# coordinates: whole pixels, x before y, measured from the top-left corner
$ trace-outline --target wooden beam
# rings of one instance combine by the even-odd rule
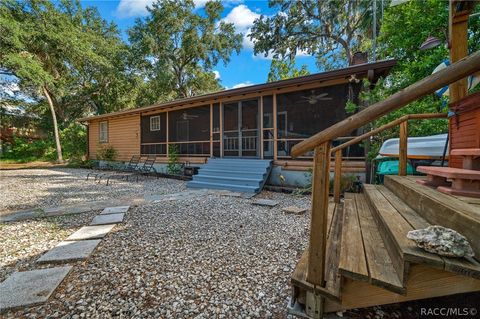
[[[459,12],[456,11],[457,1],[450,0],[449,7],[449,34],[450,56],[450,61],[454,63],[468,55],[468,39],[467,35],[468,29],[468,19],[470,11],[469,9]],[[455,102],[461,99],[467,95],[467,79],[465,78],[450,84],[449,89],[450,102]]]
[[[334,185],[334,202],[336,203],[340,203],[341,184],[342,166],[342,150],[337,150],[335,153],[335,164]]]
[[[448,66],[444,69],[428,76],[421,80],[394,94],[382,101],[378,102],[363,110],[341,121],[318,133],[293,147],[291,152],[293,157],[297,157],[311,150],[316,146],[346,134],[390,112],[400,108],[428,94],[432,93],[436,90],[461,79],[480,70],[480,50],[469,56]]]
[[[277,119],[277,96],[274,92],[273,97],[273,119],[274,137],[273,141],[274,145],[273,146],[274,156],[274,160],[277,160],[278,156],[278,138]]]
[[[324,276],[327,224],[328,208],[329,179],[330,157],[330,142],[326,142],[315,148],[312,182],[312,202],[309,245],[309,252],[307,266],[307,275],[306,280],[312,284],[325,287]]]
[[[223,113],[223,102],[219,104],[220,122],[220,156],[222,159],[224,155],[223,146],[223,126],[224,122]]]
[[[210,157],[213,157],[213,103],[211,103],[210,106]]]
[[[423,114],[412,114],[403,116],[384,125],[352,139],[342,144],[332,148],[332,152],[336,152],[336,151],[358,143],[369,137],[379,133],[385,130],[396,126],[403,122],[408,120],[429,119],[436,119],[447,118],[448,113],[425,113]]]
[[[168,158],[169,152],[169,112],[166,112],[166,154]]]
[[[263,134],[263,96],[260,96],[259,99],[260,103],[259,122],[259,127],[260,127],[259,131],[259,135],[258,140],[260,143],[259,152],[260,150],[260,158],[263,159],[264,159],[264,155]]]
[[[400,123],[400,127],[399,148],[399,169],[398,174],[401,176],[406,176],[407,174],[407,159],[408,137],[408,121],[403,121],[405,122]]]

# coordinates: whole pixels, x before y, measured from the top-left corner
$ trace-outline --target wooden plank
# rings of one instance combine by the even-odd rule
[[[369,282],[373,284],[401,294],[405,294],[405,288],[403,287],[402,276],[398,275],[386,247],[380,234],[369,207],[363,194],[355,194],[354,196],[358,213],[367,264],[369,272]]]
[[[353,115],[337,123],[307,139],[295,145],[291,151],[292,157],[297,157],[307,152],[320,144],[346,134],[384,115],[410,103],[447,85],[463,78],[480,70],[480,50],[469,56],[452,64],[440,71],[432,74],[381,101],[376,103]]]
[[[411,180],[396,176],[386,176],[385,181],[385,186],[391,190],[399,197],[430,223],[436,225],[441,225],[455,230],[459,232],[469,239],[476,256],[480,256],[480,243],[478,230],[480,229],[480,209],[476,207],[458,199],[453,196],[441,193],[433,189],[418,184]]]
[[[400,124],[399,151],[399,170],[398,174],[401,176],[406,176],[407,174],[407,155],[408,157],[407,151],[408,147],[407,143],[408,139],[408,121],[405,121]]]
[[[346,193],[344,201],[344,217],[341,244],[339,267],[340,273],[344,276],[357,280],[369,281],[369,276],[362,237],[360,225],[358,217],[355,199],[351,193]]]
[[[407,283],[407,295],[401,295],[361,281],[345,280],[342,285],[342,302],[340,303],[326,299],[325,312],[331,312],[356,308],[368,307],[378,305],[396,303],[414,300],[436,297],[451,295],[460,293],[480,291],[480,280],[470,278],[441,270],[431,268],[426,265],[412,265],[409,277]]]
[[[278,136],[277,117],[277,96],[275,92],[273,95],[273,99],[272,103],[273,103],[272,109],[273,115],[273,120],[274,142],[273,148],[274,154],[274,160],[277,160],[278,156]]]
[[[340,298],[341,292],[341,277],[339,271],[340,246],[342,233],[343,217],[343,207],[342,203],[337,205],[329,205],[331,206],[335,206],[335,211],[334,216],[329,234],[328,233],[326,252],[326,264],[325,271],[326,289],[336,296]]]
[[[337,150],[335,153],[335,162],[334,183],[334,202],[336,203],[340,203],[341,184],[342,170],[342,150]]]
[[[329,180],[330,142],[326,142],[315,149],[313,174],[312,179],[312,203],[310,228],[309,249],[309,255],[307,271],[307,282],[324,287],[324,274],[327,227]]]

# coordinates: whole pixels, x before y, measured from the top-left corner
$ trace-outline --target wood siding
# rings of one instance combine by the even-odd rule
[[[93,121],[89,123],[89,159],[97,159],[97,153],[100,148],[105,145],[110,145],[114,147],[118,153],[117,160],[124,161],[128,161],[134,155],[140,155],[140,116],[136,114],[134,115],[108,119],[108,143],[99,143],[99,123],[103,121]]]
[[[457,115],[450,119],[450,150],[459,149],[480,148],[480,93],[475,93],[459,101],[451,106],[451,108]],[[463,159],[459,156],[450,156],[449,161],[449,167],[462,168],[463,164]]]

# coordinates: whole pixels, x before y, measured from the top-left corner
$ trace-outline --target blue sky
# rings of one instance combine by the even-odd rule
[[[244,37],[243,47],[239,55],[232,55],[231,60],[226,66],[221,63],[214,68],[215,72],[220,78],[221,84],[227,88],[238,87],[253,84],[257,84],[266,82],[271,60],[262,56],[253,56],[253,44],[248,38]],[[119,27],[125,40],[127,39],[127,35],[126,31],[132,26],[137,18],[144,18],[148,13],[145,8],[154,0],[123,0],[99,1],[90,0],[81,2],[84,7],[91,6],[96,6],[104,19],[115,22]],[[247,35],[254,19],[262,15],[271,15],[275,13],[268,5],[267,1],[256,1],[226,0],[221,2],[223,2],[225,9],[221,17],[229,22],[234,23],[237,31]],[[315,66],[315,58],[308,56],[299,55],[297,58],[297,65],[306,64],[311,73],[318,72]],[[197,10],[201,11],[206,1],[207,0],[194,0]]]

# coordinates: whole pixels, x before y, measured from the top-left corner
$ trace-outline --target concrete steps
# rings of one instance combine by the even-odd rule
[[[193,180],[187,183],[188,188],[218,189],[249,193],[256,193],[260,192],[267,179],[271,169],[272,161],[267,160],[247,159],[210,159],[203,167],[199,169],[199,173],[193,176]]]

